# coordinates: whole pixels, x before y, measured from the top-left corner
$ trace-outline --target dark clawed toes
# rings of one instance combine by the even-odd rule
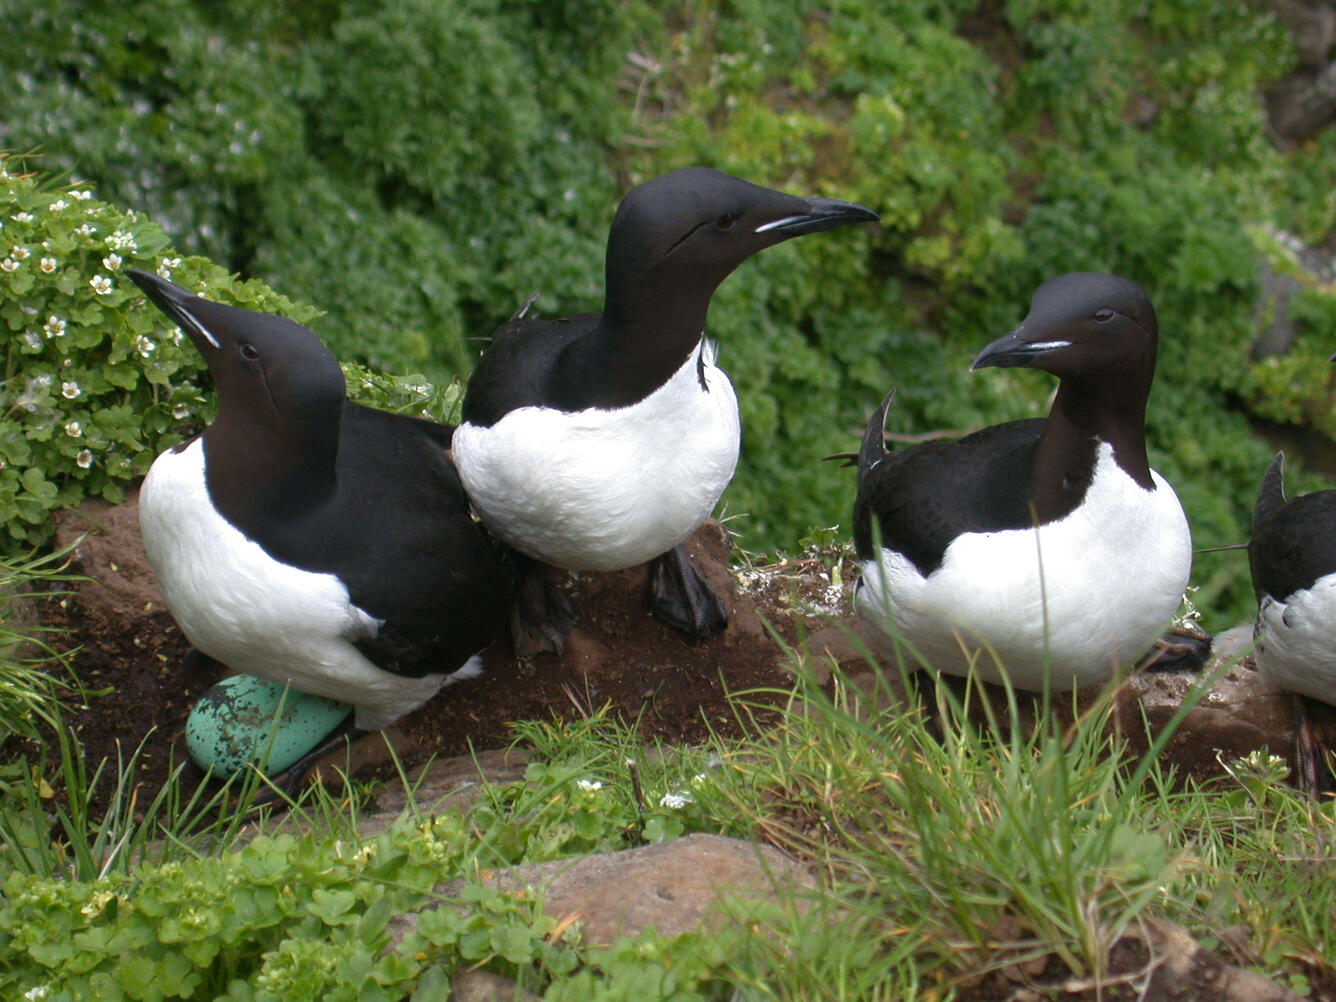
[[[571,604],[553,576],[558,573],[555,569],[528,559],[517,562],[517,585],[510,615],[511,634],[516,657],[530,658],[542,653],[563,654],[566,639],[574,625],[575,617]]]
[[[1212,647],[1212,639],[1210,635],[1187,629],[1173,629],[1157,641],[1141,661],[1142,670],[1162,672],[1179,671],[1198,671],[1209,659]]]
[[[651,613],[661,621],[698,641],[725,629],[728,623],[728,614],[721,599],[700,574],[683,547],[679,545],[651,562],[649,569],[648,596]]]

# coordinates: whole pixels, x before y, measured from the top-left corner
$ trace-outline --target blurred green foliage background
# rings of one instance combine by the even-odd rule
[[[900,388],[889,424],[897,432],[962,429],[1042,412],[1053,381],[1028,371],[967,372],[972,353],[1021,319],[1033,289],[1048,276],[1070,270],[1116,271],[1144,286],[1161,318],[1161,357],[1149,415],[1152,463],[1179,489],[1199,546],[1244,541],[1256,485],[1282,430],[1315,465],[1336,430],[1328,356],[1336,346],[1336,294],[1300,269],[1277,228],[1311,244],[1332,239],[1336,216],[1336,128],[1282,149],[1269,136],[1263,93],[1295,65],[1291,39],[1264,6],[1177,0],[693,0],[209,0],[107,3],[0,0],[0,78],[6,80],[0,147],[38,171],[88,180],[100,200],[147,215],[181,254],[199,255],[325,312],[309,323],[345,360],[438,383],[468,372],[487,334],[535,289],[546,315],[599,308],[605,233],[619,196],[636,181],[697,162],[785,190],[853,199],[881,211],[883,224],[784,244],[745,264],[718,292],[709,325],[740,395],[744,432],[743,462],[724,502],[747,550],[792,549],[810,528],[848,522],[853,476],[819,459],[854,447],[867,415],[891,385]],[[1240,553],[1200,556],[1193,578],[1212,629],[1250,611],[1246,564]],[[1272,309],[1260,281],[1262,261],[1296,283],[1287,308],[1298,334],[1288,354],[1254,363],[1249,349]],[[13,399],[34,359],[11,347],[5,387]],[[1323,485],[1292,450],[1291,492]]]

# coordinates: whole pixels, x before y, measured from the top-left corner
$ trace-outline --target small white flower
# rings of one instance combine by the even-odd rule
[[[179,420],[183,420],[191,414],[191,409],[186,403],[178,403],[173,408],[171,413],[174,419]]]
[[[109,271],[117,271],[120,267],[122,263],[122,259],[119,254],[112,252],[102,259],[103,266]]]
[[[93,455],[90,450],[84,449],[79,451],[76,457],[76,463],[80,468],[85,469],[90,468],[93,462]]]
[[[10,256],[19,261],[25,260],[29,255],[29,250],[24,245],[14,245],[11,249]]]
[[[29,223],[33,222],[35,217],[32,214],[25,211],[14,214],[11,218],[16,222],[25,223]]]
[[[0,269],[7,273],[13,273],[19,266],[18,262],[9,257],[5,257],[0,263]]]
[[[82,201],[90,200],[93,196],[93,191],[86,189],[81,189],[79,190],[75,190],[70,193],[73,198]]]
[[[141,357],[148,357],[156,348],[156,344],[149,338],[145,335],[140,334],[135,341],[135,348]]]
[[[174,258],[164,258],[159,264],[156,271],[159,276],[165,279],[170,279],[173,270],[181,265],[181,258],[178,257]]]
[[[170,337],[173,344],[174,345],[180,346],[183,336],[183,330],[178,326],[173,329]]]
[[[58,337],[65,333],[67,324],[65,320],[52,315],[48,319],[43,328],[47,338]]]
[[[50,374],[46,373],[42,373],[35,377],[30,381],[31,385],[41,388],[46,388],[50,386],[52,382],[52,378]]]
[[[80,422],[76,421],[70,421],[64,425],[65,434],[69,437],[76,438],[80,437],[82,433],[82,428]]]
[[[689,794],[669,793],[665,793],[661,798],[658,806],[674,810],[679,810],[684,808],[693,801]]]
[[[76,381],[61,382],[61,393],[64,398],[69,399],[77,398],[82,393]]]
[[[134,251],[137,247],[135,239],[133,235],[122,230],[117,230],[105,239],[106,246],[115,251],[121,251],[125,250]]]
[[[91,237],[95,231],[91,225],[84,223],[79,226],[75,231],[77,233],[82,236]]]
[[[22,997],[27,1002],[41,1002],[49,996],[51,990],[46,985],[38,985],[25,992]]]
[[[59,212],[65,209],[69,204],[62,198],[60,198],[51,203],[50,208],[51,212]]]
[[[581,779],[577,781],[577,787],[581,792],[588,793],[593,793],[599,791],[602,787],[602,782],[595,780],[591,780]]]
[[[23,337],[25,343],[31,350],[39,350],[43,343],[43,338],[35,331],[29,330],[24,332]]]
[[[113,287],[111,280],[106,276],[98,274],[88,281],[94,292],[100,295],[105,295],[111,292]]]
[[[39,268],[43,273],[50,274],[56,270],[58,263],[56,258],[48,256],[43,256],[39,262]]]

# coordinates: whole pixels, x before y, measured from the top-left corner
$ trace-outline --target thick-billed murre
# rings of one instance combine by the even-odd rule
[[[732,476],[738,457],[740,430],[735,392],[703,336],[707,311],[714,289],[747,257],[784,239],[875,219],[877,214],[849,202],[784,194],[697,166],[658,176],[630,190],[615,213],[607,243],[603,312],[544,321],[517,316],[498,330],[470,379],[452,449],[463,482],[478,515],[504,542],[541,564],[571,570],[618,570],[651,561],[650,607],[659,618],[697,638],[723,628],[728,618],[722,603],[700,576],[680,544],[710,514]],[[520,653],[561,648],[572,621],[569,607],[533,567],[522,585],[514,632]]]
[[[1317,491],[1287,501],[1283,493],[1283,452],[1276,455],[1261,480],[1252,521],[1252,537],[1248,547],[1251,576],[1259,607],[1254,627],[1254,661],[1264,682],[1271,688],[1293,694],[1299,786],[1313,794],[1331,786],[1333,778],[1323,766],[1306,699],[1336,705],[1336,490]]]
[[[506,622],[510,569],[471,514],[448,453],[450,427],[363,407],[346,399],[344,377],[335,358],[314,334],[290,320],[204,300],[149,272],[125,272],[186,334],[206,361],[218,393],[218,415],[201,435],[157,457],[140,491],[139,512],[144,546],[166,604],[191,644],[230,669],[352,704],[358,729],[380,729],[427,700],[452,678],[478,673],[479,653]]]
[[[1192,557],[1188,523],[1174,491],[1147,463],[1143,419],[1156,361],[1157,323],[1151,303],[1134,283],[1111,275],[1080,273],[1053,278],[1038,287],[1022,325],[979,351],[971,368],[1023,366],[1045,370],[1061,379],[1049,417],[995,425],[954,442],[932,442],[889,453],[882,443],[888,396],[871,416],[859,454],[854,536],[861,573],[854,599],[859,618],[887,652],[911,669],[921,664],[957,676],[973,668],[983,681],[1000,681],[999,662],[1016,688],[1034,691],[1103,681],[1144,653],[1169,624],[1185,591]]]

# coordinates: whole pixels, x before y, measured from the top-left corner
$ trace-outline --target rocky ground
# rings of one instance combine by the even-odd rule
[[[643,612],[643,571],[573,576],[568,587],[580,621],[563,655],[516,661],[504,639],[485,652],[485,677],[449,688],[395,726],[391,736],[403,762],[427,771],[417,802],[431,806],[467,795],[481,777],[502,781],[522,776],[523,750],[506,752],[511,720],[569,718],[609,705],[639,725],[645,739],[684,744],[738,731],[726,694],[755,691],[754,701],[778,703],[791,683],[788,659],[767,630],[768,625],[822,663],[837,663],[855,682],[870,683],[873,670],[858,649],[861,635],[848,614],[849,576],[834,554],[814,553],[760,569],[730,569],[727,534],[710,522],[688,544],[693,556],[718,590],[730,597],[731,625],[725,633],[698,644],[688,643]],[[134,499],[117,507],[94,501],[60,519],[57,541],[74,546],[72,569],[87,577],[43,607],[46,624],[62,628],[73,668],[94,694],[74,721],[91,761],[128,754],[141,743],[140,779],[149,794],[185,756],[181,739],[184,720],[194,700],[220,676],[218,665],[186,659],[187,646],[158,597],[140,545]],[[712,837],[696,836],[622,855],[615,863],[595,858],[503,878],[544,883],[548,908],[579,911],[593,930],[634,930],[652,914],[657,926],[688,927],[703,920],[719,887],[749,888],[761,894],[773,879],[809,880],[803,866],[768,849]],[[1293,758],[1292,710],[1287,698],[1264,691],[1247,659],[1232,667],[1187,717],[1165,754],[1182,776],[1219,777],[1224,763],[1262,747]],[[1100,988],[1100,999],[1211,999],[1264,1002],[1295,997],[1198,946],[1181,929],[1151,923],[1120,943],[1114,959],[1128,972],[1153,969],[1155,974]],[[1154,729],[1174,714],[1194,677],[1182,674],[1145,674],[1130,681],[1119,699],[1116,725],[1143,741],[1142,712]],[[970,986],[963,997],[973,1002],[1038,999],[1033,986],[1061,981],[1058,971],[1003,968]],[[392,777],[381,740],[374,737],[359,744],[352,761],[355,773]],[[366,817],[369,825],[383,824],[404,806],[404,794],[390,783]],[[1056,998],[1095,999],[1094,987],[1068,983]],[[186,765],[187,784],[202,778],[193,765]]]

